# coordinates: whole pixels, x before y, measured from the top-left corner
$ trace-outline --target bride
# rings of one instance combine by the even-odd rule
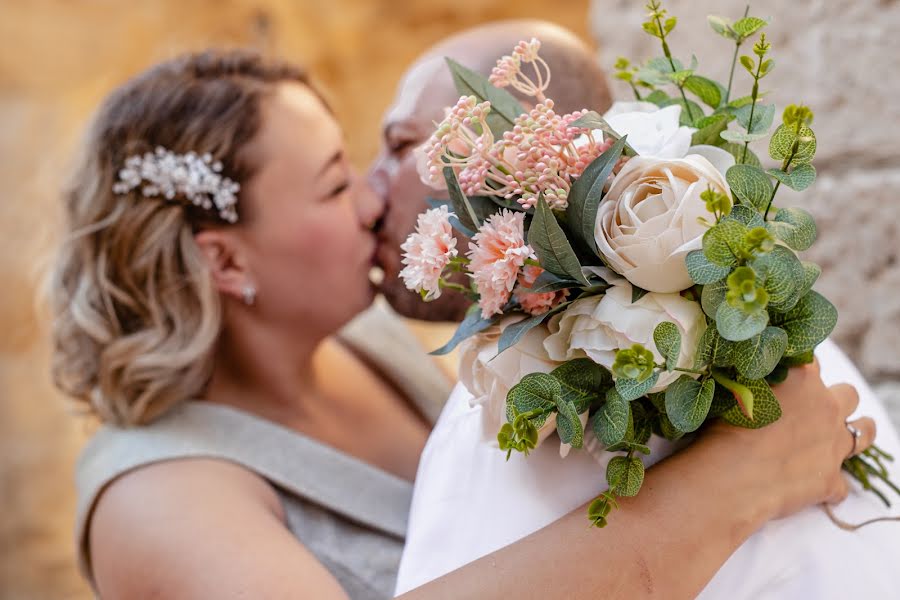
[[[300,70],[250,53],[208,51],[158,64],[115,90],[100,107],[79,157],[81,164],[63,200],[68,232],[53,273],[54,375],[57,385],[103,424],[79,459],[77,533],[82,571],[102,598],[384,598],[392,596],[405,537],[413,480],[429,430],[446,397],[447,385],[394,316],[372,301],[376,293],[369,279],[383,206],[348,165],[341,128]],[[648,471],[643,492],[602,535],[586,529],[583,506],[563,515],[533,535],[411,592],[410,597],[525,597],[543,589],[571,598],[578,591],[615,589],[676,597],[697,593],[739,545],[767,522],[823,501],[839,502],[848,492],[838,467],[852,447],[844,422],[857,406],[852,386],[825,387],[813,366],[796,370],[777,391],[785,416],[775,425],[750,434],[719,423],[683,452]],[[873,443],[874,422],[864,417],[854,422],[863,433],[857,452]],[[435,557],[443,551],[437,538],[420,551]],[[585,557],[604,568],[585,568]]]

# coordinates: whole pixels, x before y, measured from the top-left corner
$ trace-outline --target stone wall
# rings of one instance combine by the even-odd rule
[[[806,0],[795,2],[753,1],[751,15],[773,18],[766,30],[776,68],[763,82],[763,89],[774,90],[769,97],[778,107],[801,102],[814,109],[818,150],[814,164],[820,177],[812,187],[800,195],[782,187],[778,193],[783,204],[803,206],[814,215],[820,228],[819,239],[806,255],[824,268],[816,288],[833,301],[841,312],[834,339],[850,354],[888,403],[900,424],[900,236],[900,136],[896,133],[900,118],[900,82],[896,75],[900,69],[900,3],[896,0]],[[726,83],[734,45],[710,31],[705,17],[712,13],[736,20],[744,14],[745,0],[664,0],[665,7],[679,19],[670,44],[673,53],[687,64],[692,52],[699,58],[699,72]],[[600,45],[603,64],[609,68],[619,54],[637,60],[661,54],[658,40],[640,32],[645,13],[635,0],[593,0],[590,19],[592,30]],[[750,93],[751,77],[738,65],[734,80],[739,96]],[[617,98],[633,97],[627,85],[616,81]],[[745,43],[741,53],[752,54],[750,43]],[[756,153],[767,157],[765,141]]]

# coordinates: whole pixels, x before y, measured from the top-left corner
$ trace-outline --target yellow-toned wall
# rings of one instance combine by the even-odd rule
[[[0,598],[87,598],[90,594],[75,572],[70,530],[74,509],[71,476],[73,459],[85,436],[84,425],[67,414],[64,400],[49,386],[45,319],[34,303],[36,275],[54,238],[58,187],[85,120],[103,95],[124,78],[153,62],[187,49],[229,44],[249,44],[306,64],[330,92],[336,112],[347,128],[352,159],[361,168],[376,152],[379,115],[388,103],[401,71],[421,50],[447,34],[473,24],[510,17],[550,18],[587,38],[587,0],[419,0],[415,2],[398,0],[0,0],[0,512]]]

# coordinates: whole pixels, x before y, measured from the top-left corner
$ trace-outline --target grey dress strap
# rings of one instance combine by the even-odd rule
[[[92,582],[87,536],[91,512],[104,488],[121,475],[144,465],[182,458],[214,458],[234,462],[260,475],[274,485],[285,506],[289,527],[338,578],[353,597],[390,596],[406,528],[413,486],[404,480],[302,434],[240,410],[209,402],[193,401],[182,404],[148,426],[124,429],[104,425],[86,446],[76,467],[78,498],[76,529],[81,571]],[[450,383],[424,353],[408,329],[383,306],[374,306],[341,332],[340,337],[383,372],[400,390],[405,392],[427,419],[434,421],[449,393]],[[360,557],[342,556],[356,544]],[[383,553],[382,564],[373,564],[370,555]]]

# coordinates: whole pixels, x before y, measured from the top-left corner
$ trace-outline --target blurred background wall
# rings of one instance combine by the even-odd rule
[[[305,64],[328,90],[337,114],[347,129],[352,160],[362,169],[377,151],[379,118],[403,69],[420,51],[447,34],[481,22],[510,17],[545,17],[599,42],[601,63],[608,68],[619,54],[639,59],[656,50],[640,31],[644,3],[633,0],[584,0],[424,0],[413,2],[387,0],[0,0],[0,379],[0,598],[90,598],[74,567],[71,534],[74,505],[71,476],[73,461],[88,432],[86,424],[72,417],[47,380],[46,318],[35,305],[36,280],[56,232],[58,189],[86,118],[107,91],[143,67],[184,50],[224,44],[251,45]],[[819,182],[800,202],[815,214],[825,232],[810,256],[826,269],[819,286],[842,310],[837,337],[895,408],[900,404],[900,361],[896,360],[900,330],[900,204],[896,196],[900,183],[900,142],[897,138],[900,37],[888,34],[900,27],[897,0],[800,1],[789,4],[766,0],[755,3],[753,15],[778,17],[769,30],[778,67],[769,84],[782,88],[771,97],[780,105],[803,100],[817,111]],[[734,1],[669,0],[666,4],[681,19],[672,44],[676,54],[697,53],[703,73],[723,77],[731,55],[727,43],[706,31],[705,14],[716,13],[739,17],[745,5]],[[619,98],[630,98],[626,88],[618,87]]]

